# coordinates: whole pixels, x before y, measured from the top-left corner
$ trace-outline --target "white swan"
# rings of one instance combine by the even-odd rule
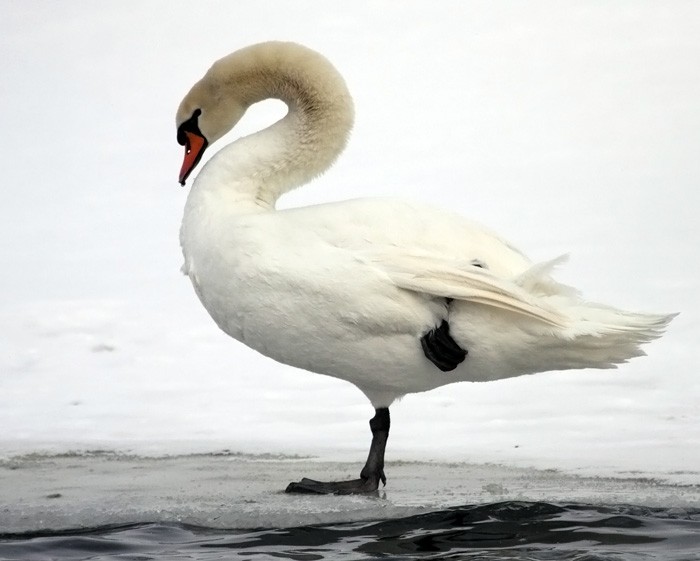
[[[342,78],[324,56],[294,43],[270,42],[247,47],[218,60],[184,98],[177,112],[178,141],[187,147],[179,181],[183,184],[206,148],[234,127],[249,106],[267,98],[279,98],[290,107],[286,116],[272,126],[225,146],[200,170],[187,199],[181,231],[184,267],[200,300],[223,332],[279,362],[353,382],[369,399],[377,412],[370,422],[373,437],[368,460],[358,480],[325,483],[305,479],[288,487],[288,491],[328,493],[373,491],[384,481],[384,451],[389,429],[389,407],[399,396],[461,381],[488,381],[543,371],[576,368],[610,368],[642,353],[640,345],[659,336],[673,315],[637,314],[583,301],[574,290],[555,282],[549,274],[556,261],[536,265],[495,234],[458,216],[419,204],[389,199],[361,199],[276,212],[275,203],[281,195],[324,172],[344,148],[353,120],[353,103]]]

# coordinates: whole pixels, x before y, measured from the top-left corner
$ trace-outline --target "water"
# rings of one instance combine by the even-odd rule
[[[429,560],[433,559],[468,560],[515,560],[620,561],[643,560],[684,561],[700,560],[700,509],[667,509],[624,506],[561,505],[526,502],[505,502],[487,505],[457,507],[437,512],[384,521],[311,526],[284,529],[222,530],[182,525],[145,524],[103,527],[70,532],[0,535],[0,559],[30,561],[125,560],[136,561],[159,560],[282,560],[306,561],[337,559]]]

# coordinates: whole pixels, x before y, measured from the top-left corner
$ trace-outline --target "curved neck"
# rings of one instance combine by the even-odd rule
[[[352,101],[342,79],[325,59],[320,59],[327,67],[314,60],[310,68],[287,66],[281,57],[276,64],[246,72],[243,77],[241,72],[232,73],[228,82],[245,108],[259,101],[270,98],[280,99],[288,105],[288,113],[284,118],[267,128],[229,144],[218,152],[203,168],[193,185],[193,189],[206,191],[219,190],[242,211],[274,209],[276,201],[283,193],[306,183],[329,168],[345,146],[353,118]]]

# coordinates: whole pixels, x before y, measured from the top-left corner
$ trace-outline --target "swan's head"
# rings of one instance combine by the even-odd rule
[[[178,142],[186,148],[179,179],[182,186],[201,159],[205,149],[231,130],[251,105],[268,98],[282,99],[292,110],[303,112],[314,137],[322,137],[314,150],[308,152],[313,161],[306,164],[309,177],[319,173],[328,167],[344,146],[353,120],[352,100],[341,76],[325,58],[316,52],[297,44],[273,41],[249,46],[234,52],[215,62],[200,81],[196,83],[181,102],[176,119]]]
[[[185,146],[185,155],[178,181],[184,186],[187,178],[199,162],[206,148],[222,137],[238,122],[245,112],[246,106],[226,92],[213,67],[200,81],[196,83],[185,97],[181,103],[176,115],[177,135],[178,144]]]

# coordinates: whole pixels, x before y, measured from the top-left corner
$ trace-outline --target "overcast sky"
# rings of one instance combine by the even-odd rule
[[[331,172],[281,201],[286,206],[373,195],[401,195],[448,207],[492,227],[538,261],[571,252],[572,258],[557,278],[582,288],[587,297],[639,311],[682,312],[665,339],[649,347],[653,357],[632,362],[628,384],[635,385],[636,376],[664,376],[667,403],[698,401],[697,353],[700,279],[698,212],[700,208],[700,4],[696,2],[483,2],[269,1],[117,1],[98,2],[0,1],[0,56],[3,198],[0,207],[1,302],[6,336],[20,332],[19,319],[58,302],[116,302],[144,318],[140,329],[148,331],[147,308],[171,318],[154,324],[173,333],[195,324],[223,345],[214,325],[201,310],[187,280],[180,275],[179,224],[187,189],[177,184],[183,149],[176,143],[174,117],[180,99],[215,59],[245,45],[271,39],[294,40],[321,51],[340,69],[355,98],[357,119],[349,147]],[[268,102],[254,108],[230,138],[255,130],[284,114],[280,103]],[[257,368],[263,359],[231,341],[226,360]],[[29,326],[18,342],[39,347]],[[48,310],[41,321],[52,322]],[[71,362],[69,353],[57,362]]]

